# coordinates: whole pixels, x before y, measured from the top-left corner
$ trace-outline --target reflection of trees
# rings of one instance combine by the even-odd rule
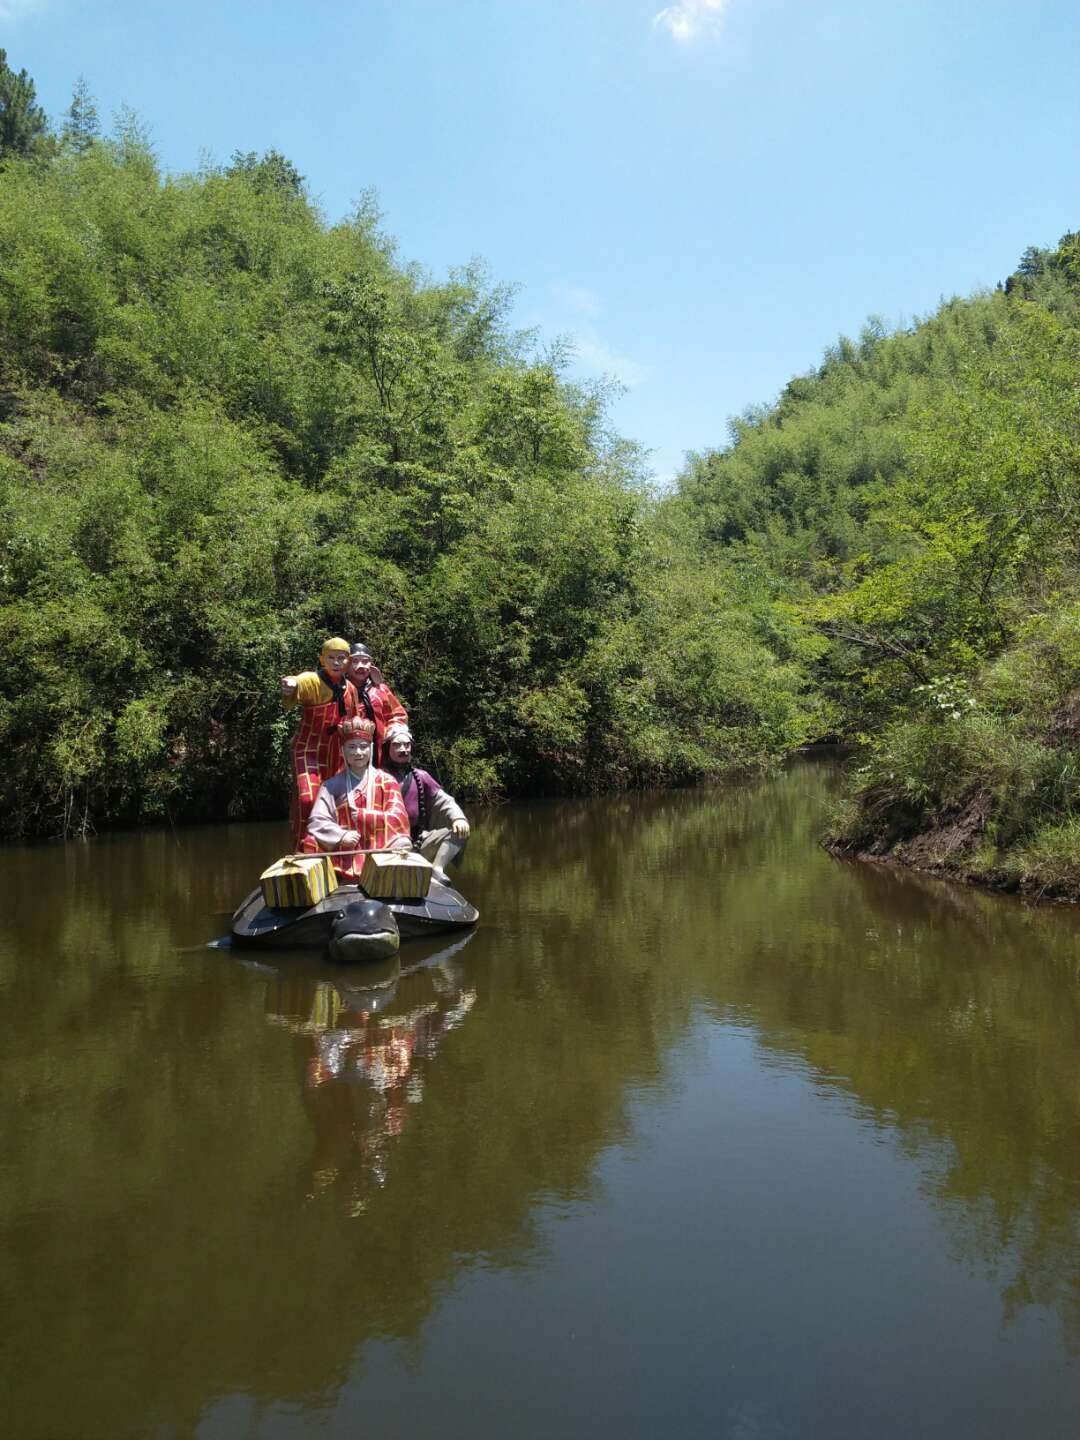
[[[759,1018],[766,1041],[799,1051],[822,1076],[839,1077],[871,1114],[898,1131],[926,1166],[926,1187],[951,1235],[957,1259],[999,1270],[1007,1315],[1032,1301],[1059,1309],[1073,1345],[1080,1343],[1080,1254],[1077,1218],[1080,1199],[1080,1088],[1076,1069],[1080,1024],[1077,915],[1035,908],[914,875],[865,867],[844,867],[844,879],[855,886],[862,945],[841,948],[827,930],[813,933],[788,969],[814,975],[794,1000],[792,979]],[[797,1004],[800,1035],[791,1034],[791,1015]]]
[[[1077,930],[1066,917],[908,876],[836,863],[813,845],[829,772],[802,766],[774,782],[732,788],[506,808],[480,816],[461,883],[484,917],[445,991],[435,970],[403,975],[390,1004],[365,1016],[363,995],[313,956],[250,966],[222,952],[175,953],[227,927],[204,917],[231,907],[278,845],[281,831],[255,826],[109,840],[93,847],[6,852],[9,892],[0,914],[0,994],[19,1024],[10,1035],[2,1100],[7,1152],[0,1179],[3,1300],[19,1318],[0,1342],[18,1434],[110,1434],[191,1428],[211,1398],[243,1389],[260,1404],[294,1398],[313,1408],[333,1394],[371,1336],[412,1336],[463,1265],[527,1263],[537,1252],[531,1221],[538,1200],[587,1194],[598,1151],[624,1134],[627,1096],[662,1080],[665,1055],[698,1010],[753,1024],[765,1046],[798,1056],[916,1152],[960,1256],[1002,1266],[1006,1303],[1050,1302],[1077,1326]],[[353,1064],[380,1034],[379,1015],[405,1026],[380,1057]],[[477,995],[465,1024],[449,1023],[461,995]],[[336,1058],[319,1047],[336,1029],[343,1043]],[[313,1063],[326,1062],[329,1079],[312,1086]],[[423,1082],[422,1104],[408,1097],[414,1076]]]
[[[804,1059],[824,1085],[849,1093],[868,1114],[896,1132],[925,1168],[927,1188],[962,1260],[999,1269],[1007,1314],[1031,1300],[1059,1309],[1075,1343],[1080,1343],[1080,1088],[1075,1056],[1080,1052],[1080,913],[1025,905],[902,871],[832,861],[815,844],[832,771],[822,766],[798,766],[777,780],[714,793],[697,791],[541,808],[530,816],[537,846],[550,847],[559,859],[519,896],[529,911],[548,905],[563,914],[572,933],[589,934],[590,909],[574,899],[595,896],[602,912],[631,926],[647,968],[655,955],[669,958],[642,981],[655,1017],[654,1053],[661,1054],[667,1024],[677,1025],[694,1002],[755,1027],[763,1045]],[[494,867],[506,889],[514,872],[514,845],[493,841],[494,826],[484,825],[483,842],[498,846]],[[601,844],[597,818],[607,813],[619,845]],[[642,962],[612,940],[625,976]]]
[[[190,1430],[210,1399],[240,1388],[264,1403],[299,1397],[312,1406],[341,1383],[358,1345],[374,1335],[413,1335],[460,1266],[484,1259],[520,1264],[536,1252],[530,1216],[537,1197],[586,1193],[596,1152],[620,1133],[628,1088],[659,1072],[658,1039],[671,1025],[650,997],[648,960],[635,949],[630,980],[621,971],[619,934],[601,952],[595,932],[577,924],[568,949],[565,913],[530,914],[523,896],[498,904],[495,887],[512,883],[499,862],[486,886],[483,862],[468,865],[499,926],[479,931],[460,961],[465,989],[478,997],[466,1024],[440,1032],[436,1054],[421,1060],[426,1093],[384,1153],[380,1185],[363,1141],[366,1112],[357,1109],[312,1123],[323,1096],[307,1089],[313,1037],[266,1023],[265,1006],[288,1013],[278,976],[217,951],[175,952],[226,927],[204,917],[235,902],[276,846],[265,827],[231,827],[195,835],[118,838],[92,848],[8,853],[11,901],[0,920],[0,988],[23,1020],[7,1057],[14,1080],[2,1093],[9,1149],[0,1174],[0,1236],[9,1259],[4,1283],[22,1319],[0,1342],[19,1434],[140,1434],[156,1425]],[[431,973],[403,976],[392,1009],[408,1017],[440,999]],[[292,1010],[308,1015],[318,981],[341,983],[338,973],[309,956],[287,971],[308,994]],[[325,1189],[312,1184],[312,1144],[339,1172]],[[530,842],[525,826],[515,837],[517,863],[527,868]],[[555,856],[537,849],[532,874],[538,883]],[[41,893],[64,900],[43,907]],[[366,1081],[348,1099],[372,1092]]]

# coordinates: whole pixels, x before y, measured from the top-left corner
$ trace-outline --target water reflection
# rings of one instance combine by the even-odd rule
[[[462,1024],[476,1003],[477,990],[467,984],[459,961],[455,960],[475,936],[471,933],[417,962],[407,948],[405,976],[399,955],[376,971],[371,965],[353,973],[350,981],[305,978],[303,974],[281,974],[266,990],[266,1009],[270,1020],[310,1039],[311,1050],[304,1074],[305,1105],[316,1135],[309,1200],[333,1185],[339,1187],[350,1215],[365,1213],[371,1184],[382,1188],[386,1184],[391,1147],[404,1132],[411,1110],[424,1099],[426,1074],[445,1037]]]
[[[679,1102],[687,1036],[753,1034],[759,1061],[717,1105],[749,1104],[772,1056],[811,1079],[821,1100],[798,1133],[754,1135],[761,1189],[746,1204],[762,1227],[745,1254],[727,1255],[722,1234],[710,1237],[753,1321],[754,1254],[769,1251],[768,1206],[839,1106],[909,1158],[927,1208],[947,1231],[955,1268],[994,1275],[1008,1325],[1032,1303],[1052,1308],[1072,1344],[1080,1337],[1080,1082],[1080,950],[1076,918],[912,877],[834,862],[814,845],[834,772],[804,765],[770,781],[733,788],[493,810],[473,830],[466,887],[486,923],[454,953],[402,952],[429,961],[371,988],[309,956],[252,966],[225,952],[177,950],[210,939],[283,838],[272,826],[244,826],[107,840],[94,846],[7,851],[0,921],[0,999],[7,1017],[0,1164],[0,1298],[12,1320],[0,1339],[14,1433],[26,1435],[192,1434],[217,1397],[243,1395],[252,1434],[269,1407],[290,1402],[311,1416],[361,1379],[372,1347],[387,1339],[411,1343],[419,1370],[425,1327],[468,1276],[548,1273],[554,1241],[545,1215],[590,1215],[605,1203],[597,1163],[617,1146],[641,1161],[640,1186],[667,1184],[649,1172],[640,1115]],[[620,1333],[629,1355],[652,1354],[654,1385],[674,1385],[662,1356],[696,1341],[702,1317],[678,1334],[679,1295],[649,1297],[676,1319],[665,1351],[654,1347],[630,1267]],[[734,1163],[719,1132],[678,1158],[682,1185],[719,1194]],[[577,1261],[582,1284],[602,1291],[622,1284],[615,1225]],[[849,1176],[851,1227],[872,1247],[876,1201],[862,1197]],[[469,1414],[466,1379],[443,1402],[459,1418]],[[755,1414],[752,1404],[715,1396],[718,1414]],[[1061,1384],[1068,1372],[1048,1335],[1044,1354]],[[776,1334],[787,1354],[803,1337]],[[582,1301],[567,1281],[568,1312]]]

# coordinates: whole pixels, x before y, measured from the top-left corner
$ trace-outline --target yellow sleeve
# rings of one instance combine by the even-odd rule
[[[297,698],[299,703],[304,706],[326,703],[332,697],[332,693],[319,677],[317,673],[308,671],[295,676],[297,683]]]
[[[282,708],[288,711],[299,705],[304,706],[325,703],[332,697],[332,693],[315,672],[304,672],[283,678],[295,682],[297,688],[295,694],[282,698]]]

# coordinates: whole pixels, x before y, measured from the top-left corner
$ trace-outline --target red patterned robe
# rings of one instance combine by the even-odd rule
[[[360,782],[347,768],[322,785],[312,808],[302,848],[309,853],[342,848],[341,841],[345,831],[356,831],[360,838],[356,853],[334,855],[334,869],[346,879],[358,879],[366,851],[389,849],[394,840],[410,837],[409,819],[397,781],[384,771],[370,766]],[[411,850],[411,843],[402,849]]]
[[[364,714],[375,723],[376,730],[373,757],[375,765],[382,765],[384,761],[383,747],[385,731],[392,722],[408,723],[408,714],[404,706],[384,681],[370,677],[358,691],[359,703],[359,713]]]
[[[342,769],[344,762],[338,730],[342,720],[359,714],[357,691],[351,681],[344,681],[344,715],[327,685],[312,671],[298,676],[298,697],[294,704],[299,704],[301,711],[300,723],[292,743],[294,786],[290,808],[290,820],[294,850],[298,848],[305,833],[310,812],[323,782]]]

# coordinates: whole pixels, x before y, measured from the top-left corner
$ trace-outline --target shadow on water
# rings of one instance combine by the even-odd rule
[[[908,876],[836,863],[813,844],[835,771],[807,762],[772,780],[733,788],[510,807],[480,817],[462,885],[486,919],[464,943],[409,949],[384,973],[341,972],[310,955],[247,962],[229,951],[177,951],[208,941],[284,838],[273,826],[240,826],[108,839],[90,846],[7,851],[0,935],[0,995],[8,1015],[0,1201],[9,1408],[21,1435],[192,1433],[210,1401],[235,1392],[317,1411],[362,1367],[365,1344],[386,1337],[415,1344],[431,1311],[470,1272],[543,1266],[547,1241],[536,1215],[545,1202],[588,1204],[599,1154],[629,1136],[635,1102],[668,1093],[677,1043],[699,1022],[750,1028],[762,1055],[796,1060],[819,1085],[901,1142],[948,1230],[956,1259],[996,1273],[1006,1318],[1032,1299],[1056,1308],[1074,1345],[1080,1338],[1079,935],[1076,918]]]

